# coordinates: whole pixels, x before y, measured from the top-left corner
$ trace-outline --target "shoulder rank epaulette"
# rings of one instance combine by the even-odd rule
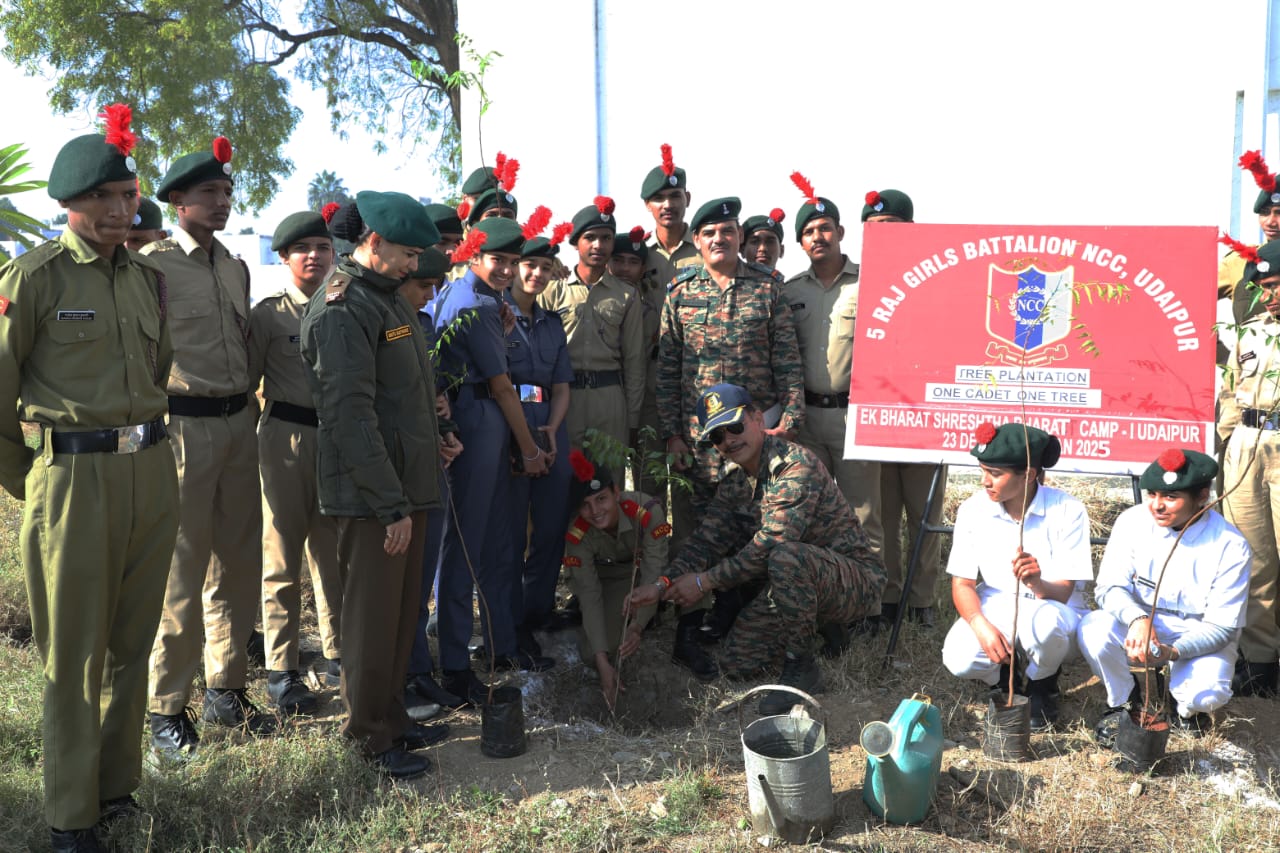
[[[151,255],[161,251],[182,250],[180,245],[175,238],[165,238],[158,241],[154,241],[145,247],[151,249],[146,255]]]
[[[784,278],[781,273],[774,269],[770,269],[763,265],[753,261],[747,261],[746,265],[748,269],[757,274],[768,278],[775,282],[780,284],[784,282]]]
[[[641,529],[647,528],[651,519],[651,513],[647,507],[642,507],[635,501],[630,499],[626,499],[620,502],[620,506],[627,516],[637,521]]]
[[[578,516],[569,529],[566,535],[566,541],[572,544],[579,544],[591,526],[584,517]]]
[[[65,249],[64,245],[58,240],[46,242],[32,249],[13,259],[11,263],[18,269],[29,272],[39,268],[53,259]]]
[[[345,301],[347,288],[351,281],[351,277],[344,273],[335,273],[326,284],[326,289],[325,300],[326,304],[336,302]]]
[[[696,277],[699,267],[697,264],[690,264],[679,270],[668,285],[668,291],[672,290],[678,285],[691,280]]]

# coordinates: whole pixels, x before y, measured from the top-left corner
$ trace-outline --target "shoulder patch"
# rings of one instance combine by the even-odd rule
[[[670,524],[664,522],[664,523],[657,526],[652,530],[650,535],[655,539],[659,539],[670,535],[672,530]]]
[[[37,269],[50,261],[66,249],[61,242],[54,240],[44,243],[22,254],[11,261],[15,268],[27,272]]]
[[[628,499],[620,501],[620,506],[626,515],[631,518],[636,518],[640,510],[640,506],[636,501]]]
[[[680,269],[672,279],[672,285],[682,283],[695,278],[700,267],[696,264],[690,264]]]
[[[346,297],[346,291],[351,281],[351,277],[344,273],[335,273],[326,284],[325,301],[326,304],[336,302],[345,301]]]
[[[565,567],[573,568],[582,567],[582,562],[579,557],[571,555],[565,555],[563,558],[562,563]]]
[[[569,529],[566,535],[566,541],[572,544],[579,544],[591,525],[582,516],[578,516]]]
[[[748,261],[746,264],[747,268],[759,277],[767,278],[775,282],[780,284],[784,282],[784,277],[775,269],[771,270],[763,265],[753,261]]]
[[[412,335],[412,331],[411,326],[406,324],[395,328],[386,330],[385,335],[386,341],[390,342],[398,340]]]

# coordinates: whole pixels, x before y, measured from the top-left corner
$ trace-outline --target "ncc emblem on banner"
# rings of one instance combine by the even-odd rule
[[[1067,359],[1069,352],[1065,342],[1072,328],[1073,292],[1073,267],[1053,272],[1042,271],[1033,264],[1021,270],[1008,270],[990,264],[986,320],[988,334],[994,339],[988,343],[986,354],[993,361],[1014,366],[1040,366]]]

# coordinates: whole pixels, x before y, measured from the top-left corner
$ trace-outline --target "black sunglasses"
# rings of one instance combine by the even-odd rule
[[[726,436],[726,432],[733,435],[741,435],[745,430],[745,423],[740,422],[727,425],[728,426],[714,428],[705,439],[713,445],[718,445],[724,441]]]

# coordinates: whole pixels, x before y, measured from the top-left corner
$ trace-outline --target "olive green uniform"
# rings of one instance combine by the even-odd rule
[[[584,662],[591,663],[598,652],[614,655],[621,641],[623,626],[623,603],[634,587],[655,583],[662,574],[667,563],[670,530],[660,501],[640,492],[623,492],[620,496],[620,509],[616,533],[611,533],[593,527],[583,516],[576,517],[567,534],[563,563],[569,587],[580,603],[583,621],[578,638],[580,654]],[[657,611],[654,605],[636,610],[632,618],[642,629]]]
[[[7,264],[0,279],[0,484],[25,504],[21,543],[34,634],[44,662],[43,763],[47,823],[56,828],[86,828],[98,822],[100,801],[126,796],[136,789],[141,775],[140,735],[146,692],[147,654],[155,634],[176,534],[177,486],[173,456],[156,425],[150,433],[158,442],[135,452],[58,452],[53,445],[68,433],[161,423],[167,404],[165,385],[173,350],[164,316],[164,287],[150,262],[120,246],[108,261],[70,231]],[[40,424],[43,446],[34,453],[25,446],[19,420]]]
[[[306,546],[324,656],[331,660],[340,658],[339,633],[343,578],[337,564],[337,522],[320,514],[316,479],[316,415],[301,353],[301,322],[308,296],[291,284],[281,292],[265,298],[253,307],[250,320],[250,386],[256,387],[260,378],[263,382],[264,412],[257,429],[262,487],[263,546],[262,606],[267,669],[274,671],[298,670],[301,608],[301,563]]]
[[[624,448],[629,444],[629,430],[638,428],[645,394],[648,351],[645,346],[642,305],[636,289],[607,272],[592,286],[582,282],[575,269],[568,280],[552,282],[539,297],[539,305],[560,315],[567,337],[570,362],[575,374],[566,421],[571,446],[582,447],[586,430],[590,428],[606,433]]]
[[[788,279],[783,293],[793,316],[803,363],[805,401],[807,416],[798,433],[798,441],[815,453],[830,472],[858,518],[875,554],[881,554],[883,538],[880,501],[880,466],[878,462],[843,459],[852,364],[854,329],[857,311],[859,266],[846,257],[844,268],[830,287],[823,287],[811,268]]]
[[[666,287],[683,268],[701,262],[700,253],[691,240],[691,231],[686,225],[686,233],[674,249],[669,251],[661,245],[655,236],[647,243],[648,247],[646,269],[646,276]]]
[[[245,266],[215,239],[208,253],[182,228],[175,228],[173,237],[145,246],[145,253],[166,275],[169,301],[168,318],[175,353],[168,383],[170,402],[169,433],[178,468],[180,522],[160,626],[152,652],[150,712],[177,715],[186,706],[200,660],[203,627],[205,681],[208,688],[242,689],[247,679],[247,644],[257,613],[261,579],[261,512],[254,402],[240,400],[248,391],[249,280]],[[207,414],[178,414],[198,407]]]

